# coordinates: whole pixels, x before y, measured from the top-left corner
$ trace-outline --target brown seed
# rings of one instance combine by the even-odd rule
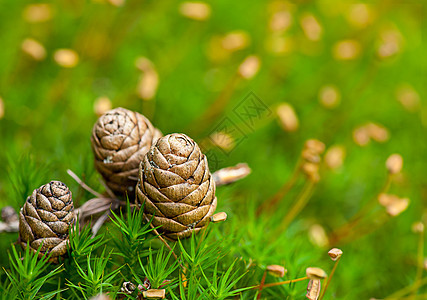
[[[42,3],[38,4],[31,4],[26,6],[24,10],[23,15],[24,20],[30,23],[38,23],[47,21],[51,19],[53,14],[52,8],[50,4]]]
[[[329,168],[334,170],[340,168],[343,164],[346,153],[344,146],[340,145],[336,145],[331,147],[327,150],[327,151],[325,155],[325,162],[328,167]]]
[[[320,180],[319,169],[319,165],[314,163],[306,162],[302,164],[302,171],[306,174],[310,181],[314,182],[318,182]]]
[[[402,40],[402,36],[400,32],[399,32],[395,29],[386,29],[388,30],[383,30],[380,34],[380,44],[377,50],[377,53],[380,58],[387,58],[392,56],[400,52],[401,48]]]
[[[89,299],[91,300],[111,300],[111,299],[108,295],[104,294],[100,294],[95,296],[91,298]]]
[[[1,120],[4,116],[5,109],[4,108],[4,102],[2,98],[0,96],[0,118]]]
[[[67,68],[72,68],[76,66],[78,64],[79,58],[78,54],[73,50],[71,49],[59,49],[55,51],[54,55],[54,59],[56,63],[62,67]]]
[[[396,174],[400,172],[403,166],[403,159],[401,155],[399,154],[393,154],[389,156],[386,162],[386,168],[387,168],[389,173],[392,174]]]
[[[238,70],[239,75],[245,79],[250,79],[254,77],[258,72],[260,68],[261,62],[258,56],[253,55],[249,55],[251,56],[246,57],[239,67]]]
[[[401,84],[396,90],[396,97],[397,99],[406,110],[410,112],[414,112],[418,110],[420,106],[420,102],[421,102],[419,94],[417,92],[411,85],[407,84]]]
[[[23,41],[21,45],[21,49],[35,60],[40,61],[46,58],[46,51],[43,45],[39,42],[34,39],[28,38]]]
[[[103,96],[105,97],[100,97],[95,100],[93,109],[96,114],[96,115],[100,116],[107,112],[107,111],[111,110],[112,106],[111,100],[107,97]]]
[[[270,19],[269,26],[270,30],[276,32],[282,32],[287,30],[292,24],[292,15],[290,11],[288,10],[281,10],[276,12],[272,15]]]
[[[224,212],[221,212],[217,213],[211,216],[211,222],[216,223],[222,222],[226,220],[227,218],[227,214]]]
[[[371,123],[366,124],[366,129],[369,135],[374,141],[379,142],[386,142],[389,138],[389,131],[382,125],[375,123],[371,122]]]
[[[333,47],[333,55],[336,60],[349,60],[356,59],[360,54],[361,50],[361,46],[359,42],[355,40],[344,40],[337,42]]]
[[[201,21],[207,20],[210,16],[211,12],[211,8],[207,3],[201,2],[183,2],[180,6],[179,8],[179,12],[184,16],[190,19]]]
[[[320,88],[319,95],[318,95],[320,103],[326,108],[331,109],[336,107],[339,105],[341,96],[339,91],[337,87],[333,85],[326,85]]]
[[[396,216],[400,214],[404,211],[406,210],[409,205],[409,199],[407,198],[399,198],[399,197],[395,195],[383,193],[379,195],[378,200],[380,204],[386,208],[386,212],[391,216]]]
[[[424,231],[424,224],[421,222],[417,222],[413,224],[411,230],[415,233],[423,233]]]
[[[125,0],[108,0],[108,2],[114,6],[119,7],[123,6],[125,4]]]
[[[302,168],[305,174],[310,175],[316,173],[318,173],[319,169],[319,165],[315,163],[305,162],[307,163],[304,163]]]
[[[270,265],[266,267],[269,274],[274,276],[276,277],[280,277],[280,278],[284,276],[287,271],[283,266],[279,265]]]
[[[306,269],[306,274],[309,279],[323,279],[327,277],[327,275],[325,271],[323,269],[315,267],[310,267]]]
[[[210,139],[213,144],[218,147],[222,149],[230,151],[234,148],[235,144],[234,138],[229,134],[225,132],[221,131],[218,131],[210,135]]]
[[[362,3],[356,3],[358,4],[354,4],[350,5],[350,8],[346,16],[350,24],[357,28],[361,28],[365,27],[370,24],[373,20],[373,13],[372,9],[368,4]]]
[[[356,144],[360,146],[365,146],[369,144],[370,140],[370,136],[368,131],[365,126],[360,126],[353,130],[353,139]]]
[[[302,152],[301,157],[308,162],[318,164],[321,160],[320,155],[311,149],[304,149]]]
[[[306,149],[310,149],[316,153],[320,154],[324,152],[325,148],[325,144],[322,142],[318,140],[314,139],[310,139],[305,142],[305,147]]]
[[[248,33],[244,31],[240,30],[236,31],[233,31],[225,35],[221,43],[222,46],[225,50],[233,52],[236,51],[246,48],[250,43],[250,37]]]
[[[141,70],[142,72],[138,82],[137,89],[137,93],[141,99],[146,100],[150,100],[154,98],[156,94],[159,82],[158,74],[155,68],[153,63],[148,59],[144,57],[137,58],[136,64],[137,68]]]
[[[321,288],[321,281],[318,279],[311,279],[308,284],[306,297],[311,300],[317,300],[320,294]]]
[[[310,242],[315,245],[322,248],[327,246],[329,242],[328,243],[328,238],[325,230],[321,225],[317,224],[313,224],[309,229],[308,233]]]
[[[288,132],[292,132],[296,131],[299,127],[299,121],[297,116],[292,106],[288,103],[283,103],[278,106],[277,111],[278,116],[280,121],[280,124],[283,129],[284,130]]]
[[[332,248],[328,253],[328,254],[333,261],[337,261],[342,255],[343,253],[341,249],[336,248]]]
[[[142,75],[140,77],[137,88],[137,93],[141,99],[146,100],[150,100],[154,98],[157,91],[158,83],[159,81],[157,73],[153,70]]]
[[[319,22],[315,17],[314,15],[308,13],[304,15],[303,16],[300,21],[301,26],[307,38],[312,41],[316,41],[320,40],[323,30]]]
[[[249,166],[245,163],[240,163],[235,166],[224,168],[217,171],[212,174],[212,175],[217,186],[220,185],[225,185],[234,182],[243,178],[247,176],[251,173],[251,170]]]
[[[143,291],[142,293],[144,298],[149,299],[165,299],[165,289],[150,289],[146,291]]]

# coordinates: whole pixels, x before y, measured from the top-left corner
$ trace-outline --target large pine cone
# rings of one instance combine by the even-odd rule
[[[68,236],[69,228],[74,223],[74,210],[71,192],[65,184],[59,181],[53,181],[33,191],[32,195],[28,197],[23,207],[21,208],[19,216],[19,241],[24,250],[28,246],[32,252],[36,252],[39,247],[43,243],[40,253],[40,257],[46,253],[51,253],[50,261],[57,263],[59,257],[63,257],[67,251]]]
[[[197,232],[207,225],[210,217],[215,211],[217,202],[215,195],[215,184],[209,170],[206,156],[202,154],[198,145],[190,138],[183,134],[173,134],[161,137],[144,157],[139,169],[139,181],[137,187],[137,199],[144,204],[144,212],[146,217],[153,218],[152,225],[160,227],[158,231],[168,238],[174,240],[190,236],[193,231]]]
[[[127,193],[132,197],[137,180],[139,164],[143,157],[150,148],[162,135],[160,131],[154,127],[148,119],[139,113],[130,111],[123,108],[116,108],[107,112],[98,119],[93,128],[91,139],[92,148],[95,158],[95,166],[97,170],[103,177],[108,187],[117,195],[123,195]]]

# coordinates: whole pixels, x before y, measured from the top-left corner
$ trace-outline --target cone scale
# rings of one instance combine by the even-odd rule
[[[32,195],[28,197],[19,214],[19,242],[23,249],[29,248],[35,253],[41,245],[41,250],[39,256],[46,254],[51,254],[50,261],[57,263],[59,257],[63,257],[67,254],[68,232],[74,221],[74,209],[71,192],[65,184],[59,181],[52,181],[33,191]]]
[[[194,232],[198,232],[207,225],[216,208],[217,202],[215,195],[215,184],[209,169],[206,157],[201,151],[198,145],[190,138],[183,134],[171,134],[160,138],[157,142],[144,157],[139,168],[139,181],[137,187],[137,200],[144,205],[144,213],[147,218],[151,219],[154,226],[162,226],[157,230],[171,240],[188,237]]]
[[[91,142],[95,160],[95,167],[104,179],[108,187],[117,195],[122,196],[127,194],[131,197],[134,196],[134,189],[137,182],[139,163],[150,148],[162,135],[160,131],[154,127],[148,119],[139,113],[122,108],[116,108],[107,112],[98,119],[94,126],[92,131]]]

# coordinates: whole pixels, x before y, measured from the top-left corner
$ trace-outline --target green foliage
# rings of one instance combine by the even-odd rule
[[[33,191],[35,189],[46,183],[48,165],[46,164],[37,165],[33,157],[27,154],[25,154],[20,157],[13,156],[10,154],[8,158],[8,175],[12,193],[10,198],[15,200],[13,204],[18,208],[22,205],[23,201],[22,199],[26,199]]]
[[[150,222],[145,222],[143,215],[143,208],[131,208],[129,201],[127,201],[126,208],[126,215],[120,209],[120,215],[118,215],[112,211],[113,218],[111,218],[112,223],[116,226],[119,231],[119,234],[112,234],[112,240],[114,243],[120,254],[129,265],[133,267],[135,263],[139,258],[139,257],[147,255],[147,244],[154,236],[148,234],[154,230],[150,226]]]
[[[68,252],[69,256],[75,260],[73,261],[79,261],[83,258],[85,260],[87,256],[100,247],[108,241],[103,234],[92,237],[92,232],[90,226],[85,226],[82,228],[80,228],[80,223],[77,218],[75,225],[70,227]]]
[[[178,265],[178,261],[174,261],[173,263],[170,263],[170,259],[173,251],[168,251],[168,255],[164,253],[165,251],[163,247],[157,251],[156,257],[153,256],[154,251],[150,249],[146,268],[142,262],[140,257],[138,258],[140,266],[146,278],[149,280],[151,288],[155,289],[164,288],[175,283],[176,280],[167,280],[173,272],[177,269]],[[133,269],[132,270],[138,284],[144,285],[144,283],[140,276],[137,275]]]
[[[200,275],[202,269],[207,269],[214,265],[217,260],[221,258],[221,245],[217,243],[210,242],[202,236],[197,240],[196,236],[192,234],[189,240],[184,241],[178,240],[179,248],[181,252],[181,258],[183,262],[187,264],[186,270],[188,269],[190,276],[196,276]]]
[[[209,290],[205,289],[200,283],[202,281],[197,278],[193,277],[189,279],[183,278],[182,277],[179,283],[179,292],[175,294],[175,293],[172,289],[168,289],[168,291],[173,299],[176,300],[182,299],[185,300],[189,300],[204,299],[207,297]]]
[[[27,247],[21,258],[13,245],[12,248],[12,253],[9,253],[9,260],[11,264],[11,269],[9,272],[5,270],[6,275],[10,281],[12,289],[3,288],[6,296],[7,297],[16,297],[23,300],[38,299],[52,299],[56,294],[61,292],[61,290],[53,291],[45,293],[41,293],[41,289],[46,282],[54,277],[62,271],[62,265],[50,270],[48,261],[49,257],[45,255],[40,259],[38,258],[42,245],[41,245],[36,253],[30,252],[29,247]],[[44,272],[48,269],[49,267],[49,272]]]
[[[95,257],[91,259],[91,253],[88,254],[87,259],[87,264],[85,267],[81,267],[76,261],[77,271],[81,278],[81,282],[76,283],[70,282],[67,285],[73,289],[81,293],[81,295],[84,299],[88,299],[93,296],[97,295],[101,293],[105,293],[110,292],[116,289],[113,285],[112,282],[119,272],[121,268],[116,269],[110,272],[106,272],[108,262],[109,264],[111,252],[105,255],[105,248],[99,257]]]
[[[218,273],[218,262],[216,262],[213,272],[212,279],[211,281],[202,269],[201,271],[203,276],[207,283],[208,289],[209,290],[208,297],[210,299],[216,299],[221,300],[236,296],[240,293],[251,288],[252,287],[241,288],[232,290],[233,288],[238,282],[241,278],[247,274],[244,273],[239,275],[238,271],[234,271],[233,266],[234,268],[235,262],[232,263],[225,272],[220,275]]]
[[[421,269],[416,249],[421,235],[411,232],[412,223],[420,221],[426,222],[426,185],[427,118],[425,72],[426,68],[426,5],[421,1],[354,1],[331,0],[299,1],[204,1],[210,5],[210,18],[201,22],[181,15],[181,2],[126,0],[121,7],[110,4],[122,1],[48,1],[36,10],[36,22],[29,17],[34,9],[28,1],[4,0],[0,2],[0,157],[0,207],[11,205],[19,209],[34,189],[51,180],[61,180],[71,188],[76,208],[92,197],[65,173],[70,168],[93,188],[102,193],[101,178],[94,169],[90,146],[91,129],[98,116],[94,109],[99,97],[108,97],[113,107],[123,107],[143,113],[164,133],[185,132],[201,145],[226,124],[235,148],[225,149],[210,145],[206,152],[211,171],[246,161],[252,170],[251,175],[238,183],[217,188],[218,210],[229,214],[226,222],[209,225],[209,231],[172,245],[182,265],[174,270],[175,259],[149,269],[166,251],[141,216],[141,210],[128,208],[114,213],[93,239],[89,226],[71,231],[69,256],[57,273],[45,278],[53,267],[35,263],[33,254],[22,254],[25,260],[19,261],[11,244],[17,240],[17,233],[0,233],[0,251],[11,255],[0,255],[0,299],[11,299],[30,295],[42,282],[35,299],[57,293],[58,298],[73,299],[89,298],[86,287],[94,285],[88,269],[102,277],[94,267],[109,257],[103,274],[120,271],[103,290],[118,291],[125,281],[144,280],[144,276],[161,279],[168,272],[167,298],[192,300],[213,297],[215,290],[232,291],[259,284],[268,264],[284,265],[288,272],[280,279],[267,275],[266,284],[301,277],[308,266],[319,266],[329,273],[334,265],[327,255],[330,246],[341,248],[345,254],[323,299],[356,299],[385,298],[397,290],[413,286]],[[337,144],[345,150],[344,164],[334,169],[324,162],[320,163],[320,179],[309,202],[289,226],[277,234],[277,228],[301,190],[302,177],[271,214],[256,216],[256,208],[275,194],[292,175],[304,143],[309,137],[324,141],[327,151]],[[391,153],[400,153],[404,160],[403,171],[392,180],[389,192],[410,199],[410,207],[398,217],[378,220],[374,213],[360,229],[367,234],[328,246],[313,238],[313,228],[322,228],[327,236],[348,222],[367,203],[372,203],[373,212],[385,212],[376,199],[388,175],[383,163]],[[142,56],[150,59],[159,80],[153,99],[143,102],[138,94],[141,79],[146,73],[135,67],[135,61]],[[308,282],[263,289],[261,299],[304,299]],[[270,112],[245,123],[236,112],[250,92],[254,92]],[[387,139],[380,141],[371,138],[365,146],[355,143],[354,130],[371,121],[387,128]],[[300,124],[295,131],[282,131],[276,108],[284,102],[292,106]],[[63,68],[55,61],[55,51],[68,47],[78,54],[80,60],[74,68]],[[251,54],[261,61],[259,72],[252,78],[241,78],[238,67]],[[349,40],[358,44],[358,55],[352,59],[337,59],[336,50],[340,42]],[[23,49],[25,39],[35,39],[45,48],[45,57],[37,61]],[[333,87],[339,97],[335,107],[325,105],[322,96],[325,87]],[[238,41],[239,32],[245,36],[243,46],[228,51],[227,41]],[[246,290],[235,298],[256,299],[257,290]],[[213,279],[214,273],[220,281],[231,267],[228,278],[221,287]],[[422,299],[427,290],[423,284],[414,299]],[[381,56],[380,50],[398,51],[389,57]],[[307,24],[317,32],[317,38],[307,34]],[[22,264],[28,271],[16,271]],[[30,281],[30,293],[23,283]]]

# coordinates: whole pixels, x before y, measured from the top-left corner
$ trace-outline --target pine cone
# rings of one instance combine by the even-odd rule
[[[112,191],[118,195],[122,195],[127,193],[132,197],[137,182],[138,168],[140,161],[156,140],[162,136],[161,132],[153,126],[147,118],[137,112],[133,112],[123,108],[117,108],[107,112],[98,119],[93,128],[91,140],[92,148],[95,158],[95,166],[97,170],[103,177],[107,185]]]
[[[40,253],[40,257],[46,253],[51,253],[50,261],[57,263],[59,257],[63,257],[67,251],[68,235],[69,227],[74,223],[74,210],[71,192],[65,184],[59,181],[53,181],[33,191],[32,195],[28,197],[23,207],[21,208],[19,216],[19,241],[23,249],[29,246],[31,251],[36,252],[43,242]]]
[[[207,225],[210,217],[215,212],[217,201],[215,194],[215,184],[208,167],[206,156],[202,154],[198,145],[190,138],[183,134],[170,134],[159,139],[145,156],[139,167],[139,181],[137,187],[137,199],[144,204],[144,212],[146,217],[153,218],[152,225],[161,226],[158,230],[168,238],[174,240],[189,237],[193,231],[197,232]]]

